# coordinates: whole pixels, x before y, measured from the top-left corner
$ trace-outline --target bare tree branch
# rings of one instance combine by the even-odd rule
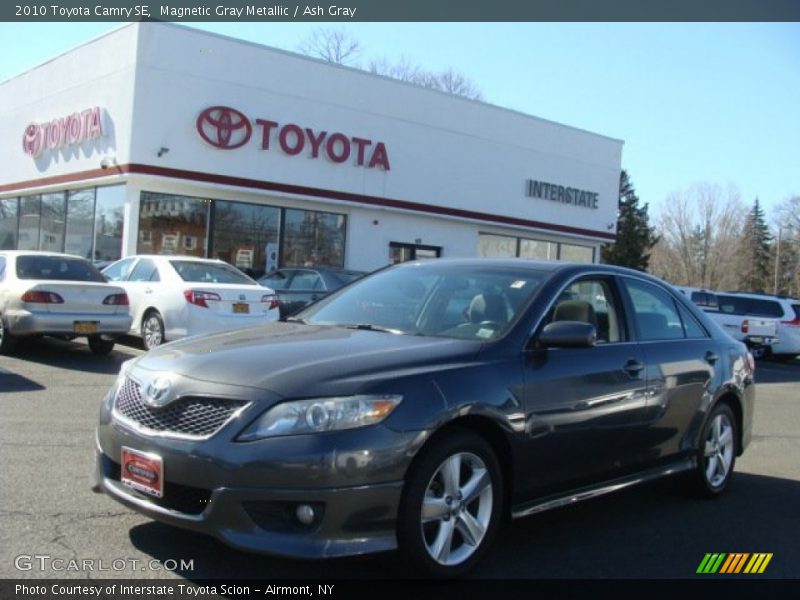
[[[298,49],[301,53],[319,58],[331,63],[354,66],[361,52],[360,42],[344,30],[324,28],[314,29],[311,35],[299,43]]]

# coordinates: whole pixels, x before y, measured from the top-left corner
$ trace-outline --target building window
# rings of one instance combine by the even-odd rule
[[[518,256],[517,247],[517,238],[515,237],[487,234],[479,234],[478,255],[481,257],[491,257],[495,258],[514,257]]]
[[[344,257],[346,222],[346,216],[340,214],[292,209],[285,209],[284,226],[284,235],[282,236],[281,261],[282,266],[301,266],[318,265],[340,267],[344,267]]]
[[[421,260],[441,258],[442,247],[395,242],[390,242],[390,246],[389,257],[392,264],[396,264],[414,260]]]
[[[65,241],[65,252],[93,260],[92,252],[93,248],[94,232],[95,188],[70,191],[67,196],[67,219]]]
[[[558,256],[558,244],[553,242],[529,239],[520,239],[520,251],[519,256],[526,259],[547,260],[556,260]]]
[[[43,194],[41,197],[41,212],[39,249],[44,251],[63,252],[64,248],[66,219],[66,203],[65,192],[57,193]]]
[[[281,209],[276,207],[245,203],[216,200],[214,204],[212,227],[212,252],[214,257],[225,261],[255,276],[259,276],[277,268],[277,256],[271,261],[267,260],[269,254],[277,254],[277,244],[279,236]]]
[[[18,215],[19,214],[18,207],[19,202],[17,198],[9,198],[7,199],[0,199],[0,250],[6,250],[15,249],[17,245]]]
[[[518,257],[539,260],[559,260],[573,262],[585,262],[590,263],[594,261],[594,247],[588,246],[553,242],[549,241],[480,233],[478,244],[478,255],[482,257]]]
[[[122,254],[122,242],[124,223],[124,210],[126,191],[124,185],[98,187],[96,196],[94,255],[95,260],[112,261],[120,259]]]
[[[39,247],[39,237],[41,210],[41,198],[38,194],[33,196],[25,196],[20,199],[19,227],[18,242],[18,249],[23,250],[37,250]]]
[[[148,192],[142,192],[140,201],[139,232],[149,232],[152,242],[146,245],[140,240],[136,251],[140,253],[148,252],[158,254],[186,254],[205,257],[205,242],[207,235],[207,226],[210,201],[205,199]],[[186,242],[180,245],[180,239],[193,238],[204,243],[195,242],[192,248],[186,247]]]
[[[561,243],[559,251],[559,259],[563,261],[575,262],[592,263],[594,259],[594,250],[592,247],[572,244],[565,244]]]

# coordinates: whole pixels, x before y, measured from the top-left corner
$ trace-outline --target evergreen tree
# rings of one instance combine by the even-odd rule
[[[748,214],[746,219],[741,242],[742,254],[742,267],[739,286],[741,290],[760,292],[772,289],[770,264],[771,260],[771,245],[772,237],[766,224],[764,213],[758,198],[756,198],[753,207]]]
[[[644,271],[648,268],[651,248],[657,243],[658,238],[655,234],[654,229],[649,226],[648,204],[639,207],[639,199],[626,171],[622,170],[620,177],[620,192],[618,208],[617,235],[616,242],[607,246],[602,249],[602,259],[605,263],[618,265]]]

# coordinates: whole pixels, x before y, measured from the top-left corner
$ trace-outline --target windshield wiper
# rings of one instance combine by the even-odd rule
[[[396,334],[396,335],[405,333],[402,330],[391,328],[381,326],[368,323],[359,323],[357,324],[346,324],[340,325],[344,328],[358,330],[375,331]]]

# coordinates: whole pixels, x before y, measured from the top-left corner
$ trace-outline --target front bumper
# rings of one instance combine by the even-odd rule
[[[234,443],[227,426],[209,440],[191,441],[148,436],[113,421],[101,422],[98,431],[93,491],[105,493],[121,503],[156,520],[210,535],[237,549],[298,558],[315,558],[365,554],[391,550],[397,547],[395,530],[404,474],[412,458],[425,436],[418,433],[401,434],[379,426],[352,431],[310,436],[296,436],[246,443]],[[119,478],[122,445],[162,456],[164,472],[164,498],[156,499],[129,488]],[[311,525],[301,525],[294,513],[299,503],[314,506],[318,516]]]
[[[131,317],[128,313],[114,314],[33,312],[23,310],[13,310],[6,313],[5,317],[8,331],[14,335],[18,336],[44,334],[55,335],[75,335],[75,322],[91,322],[96,324],[96,333],[106,335],[122,335],[127,333],[130,327]]]

